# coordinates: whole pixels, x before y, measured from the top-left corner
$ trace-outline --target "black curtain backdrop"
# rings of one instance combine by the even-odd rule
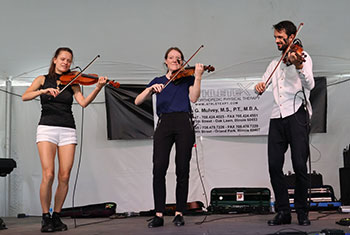
[[[142,92],[146,87],[146,85],[122,85],[118,88],[108,85],[105,88],[106,111],[107,117],[107,134],[109,140],[124,139],[148,139],[153,136],[154,126],[154,122],[152,104],[152,99],[146,100],[141,106],[136,106],[134,103],[136,96]]]
[[[311,133],[326,133],[327,119],[327,86],[326,77],[315,77],[315,87],[311,90],[310,97],[310,101],[312,106],[313,114],[311,118]]]
[[[121,85],[120,88],[114,88],[113,86],[107,85],[105,89],[106,111],[107,115],[107,131],[109,140],[126,139],[148,139],[152,138],[154,130],[154,121],[152,105],[152,99],[146,100],[141,106],[136,106],[134,103],[135,97],[146,88],[146,85]],[[310,100],[313,110],[313,114],[311,120],[311,133],[326,133],[327,109],[327,86],[325,77],[315,77],[315,86],[310,95]]]

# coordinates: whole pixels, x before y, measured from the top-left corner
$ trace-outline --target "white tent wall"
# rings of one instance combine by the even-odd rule
[[[75,197],[75,205],[83,205],[108,201],[112,201],[118,203],[118,212],[148,210],[153,208],[152,189],[152,140],[106,140],[106,127],[105,104],[97,103],[89,106],[84,112],[83,142],[82,158]],[[267,166],[267,137],[197,137],[197,145],[199,165],[203,178],[208,198],[212,187],[270,187]],[[17,97],[13,97],[12,144],[11,157],[16,160],[18,166],[10,176],[11,180],[10,207],[10,215],[15,215],[22,212],[32,215],[40,215],[39,190],[41,178],[41,172],[40,163],[35,143],[36,124],[39,118],[40,106],[38,101],[32,101],[24,103]],[[324,183],[333,186],[339,199],[339,177],[338,170],[342,165],[342,150],[349,142],[350,128],[347,122],[350,118],[346,108],[346,100],[350,99],[346,84],[328,87],[328,132],[323,134],[311,134],[311,142],[313,146],[311,150],[312,168],[323,175]],[[190,187],[189,200],[200,200],[205,202],[202,188],[197,170],[196,155],[194,150],[191,164]],[[172,159],[167,176],[167,200],[170,204],[175,201],[175,184],[174,159]],[[72,207],[72,196],[79,158],[80,146],[79,143],[70,183],[70,188],[65,207]],[[75,104],[74,110],[79,138],[81,141],[81,109]],[[288,151],[286,159],[285,171],[292,170],[290,159]],[[14,91],[21,94],[26,87],[15,87]],[[102,92],[97,98],[96,102],[104,101],[104,96]]]
[[[272,25],[283,19],[306,23],[300,34],[306,50],[313,58],[315,75],[328,77],[350,73],[350,48],[348,44],[350,37],[345,24],[350,21],[348,12],[350,2],[346,0],[329,1],[325,0],[296,1],[276,0],[182,0],[177,1],[151,0],[147,1],[125,0],[77,0],[73,1],[21,0],[0,0],[1,51],[0,56],[0,86],[12,75],[14,86],[23,83],[27,85],[13,87],[14,92],[22,94],[28,85],[37,75],[47,73],[49,62],[55,49],[61,46],[70,46],[75,54],[75,65],[83,67],[98,53],[102,57],[87,71],[107,76],[123,83],[145,83],[164,72],[162,65],[165,50],[171,46],[179,46],[188,58],[201,44],[205,46],[191,64],[198,62],[214,65],[217,71],[203,79],[260,77],[271,59],[279,54],[273,41]],[[152,140],[108,141],[106,135],[105,104],[92,104],[85,111],[82,159],[75,199],[76,206],[114,200],[118,205],[118,211],[139,211],[153,208],[152,189]],[[17,168],[6,178],[0,177],[0,216],[22,213],[40,215],[39,189],[41,178],[41,169],[35,142],[35,134],[40,112],[39,101],[22,102],[19,97],[12,96],[11,157],[17,161]],[[223,137],[197,138],[199,163],[208,197],[211,188],[229,186],[270,187],[267,169],[267,137]],[[312,168],[323,174],[325,183],[333,186],[339,199],[339,179],[338,170],[342,165],[342,150],[349,142],[348,83],[328,87],[328,125],[326,134],[312,134],[311,142],[318,150],[311,148]],[[195,154],[193,154],[191,165],[190,191],[189,200],[205,200],[198,175]],[[167,178],[168,202],[174,202],[175,188],[174,167],[172,159]],[[64,207],[71,206],[74,180],[76,175],[80,150],[78,145],[70,183],[70,190]],[[5,94],[0,91],[0,123],[5,123]],[[1,158],[5,153],[5,124],[1,124],[0,128]],[[75,104],[74,111],[79,137],[81,132],[81,109]],[[288,153],[285,170],[292,170]],[[102,92],[95,101],[105,101]],[[7,192],[6,179],[11,181]],[[8,192],[10,196],[8,203],[5,196]]]

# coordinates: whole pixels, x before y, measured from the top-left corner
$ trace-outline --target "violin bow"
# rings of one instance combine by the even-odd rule
[[[269,81],[279,65],[290,49],[292,44],[293,44],[294,39],[296,38],[301,29],[304,24],[305,23],[300,23],[295,34],[294,38],[288,45],[288,46],[280,59],[272,72],[266,81],[265,84],[268,84],[269,82]],[[264,92],[260,93],[259,92],[258,96],[263,94]],[[267,88],[266,86],[265,91]]]
[[[172,75],[171,79],[170,79],[164,84],[164,88],[163,89],[168,86],[168,84],[174,80],[175,80],[175,78],[183,69],[189,62],[199,51],[200,49],[204,47],[204,45],[201,45],[193,54],[178,70],[174,75]]]
[[[91,64],[95,62],[96,59],[100,57],[100,55],[96,55],[98,56],[94,56],[96,57],[82,69],[71,81],[64,86],[62,90],[60,90],[56,97],[61,93],[71,84],[87,69]]]

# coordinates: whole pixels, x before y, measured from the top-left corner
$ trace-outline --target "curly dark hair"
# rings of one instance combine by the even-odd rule
[[[286,33],[288,37],[293,34],[295,35],[297,30],[297,29],[293,22],[286,20],[284,21],[282,21],[274,25],[273,24],[274,29],[278,31],[279,32],[283,30],[285,30]]]

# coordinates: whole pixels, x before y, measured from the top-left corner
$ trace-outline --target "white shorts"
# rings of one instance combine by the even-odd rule
[[[38,125],[37,131],[36,142],[37,143],[43,141],[47,141],[56,144],[57,146],[61,146],[71,144],[77,144],[77,138],[76,131],[74,128],[70,128],[54,126]]]

